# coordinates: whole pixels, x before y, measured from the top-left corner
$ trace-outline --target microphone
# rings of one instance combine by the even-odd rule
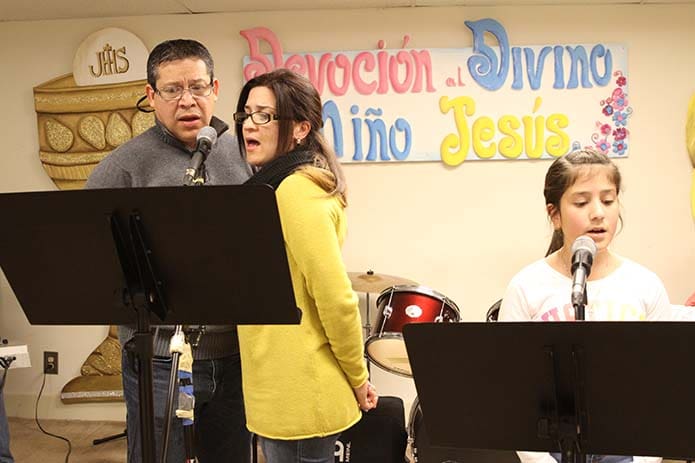
[[[190,165],[186,170],[184,178],[184,185],[189,186],[201,184],[205,181],[199,177],[199,172],[202,165],[205,161],[217,139],[217,132],[212,126],[206,126],[201,128],[196,138],[196,146],[192,156]]]
[[[577,238],[572,245],[571,249],[572,255],[571,272],[573,276],[571,299],[572,304],[575,309],[575,320],[585,320],[584,311],[587,302],[586,295],[586,281],[591,272],[594,257],[597,251],[596,245],[592,238],[583,234]]]

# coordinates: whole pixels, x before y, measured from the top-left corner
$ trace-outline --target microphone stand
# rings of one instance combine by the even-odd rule
[[[583,234],[577,238],[572,245],[571,250],[572,255],[570,268],[573,279],[571,297],[571,302],[575,312],[575,321],[585,321],[585,308],[587,304],[587,281],[591,273],[591,269],[597,250],[596,245],[592,238]],[[578,285],[581,289],[581,294],[576,290]]]
[[[583,296],[582,301],[574,304],[575,317],[575,321],[586,321],[585,314],[585,307],[588,301],[587,296],[586,284],[583,289]]]
[[[172,356],[172,362],[170,374],[164,425],[161,458],[161,463],[166,463],[168,450],[168,443],[170,431],[174,397],[177,383],[182,379],[187,378],[190,384],[181,385],[179,397],[191,398],[183,409],[177,409],[176,413],[177,417],[183,420],[184,430],[184,444],[186,456],[185,463],[195,463],[196,459],[194,446],[195,442],[193,425],[194,421],[194,398],[192,372],[193,361],[190,344],[186,341],[182,325],[176,325],[175,331],[170,340],[170,352]],[[202,162],[198,169],[187,168],[184,178],[184,186],[203,186],[205,182],[204,166]],[[179,372],[179,363],[182,354],[186,365]],[[204,325],[200,332],[204,332]]]
[[[586,421],[586,412],[585,405],[583,401],[584,395],[584,376],[582,366],[583,351],[576,346],[573,346],[572,353],[574,376],[575,379],[574,384],[575,388],[574,393],[574,422],[568,427],[573,428],[570,432],[566,432],[561,441],[562,461],[569,463],[586,463],[586,455],[581,444],[581,439],[584,432],[583,425]],[[588,302],[586,279],[589,273],[587,272],[582,290],[582,296],[581,300],[572,300],[575,313],[575,321],[585,321],[585,308]],[[576,271],[583,271],[577,267]]]
[[[176,416],[183,420],[184,432],[184,444],[186,457],[185,463],[196,463],[193,426],[194,420],[194,407],[195,401],[194,396],[192,375],[193,359],[190,345],[186,340],[182,325],[176,325],[175,331],[171,338],[170,345],[170,352],[172,356],[172,364],[169,381],[168,397],[165,413],[165,423],[162,446],[161,463],[166,463],[167,459],[168,447],[174,396],[176,391],[176,385],[179,381],[179,402]],[[186,399],[184,404],[180,403],[182,398]]]

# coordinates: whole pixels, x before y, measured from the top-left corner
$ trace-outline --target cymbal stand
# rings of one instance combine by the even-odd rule
[[[366,323],[364,326],[365,332],[366,330],[365,341],[369,337],[371,333],[370,312],[370,300],[369,291],[365,292],[366,306]],[[367,369],[369,375],[371,373],[370,368],[370,362],[369,358],[365,352],[365,357]]]
[[[364,326],[366,333],[365,339],[370,336],[371,332],[370,302],[369,295],[369,291],[365,291],[366,301],[366,325]],[[366,274],[370,276],[374,275],[374,271],[372,269],[368,269]]]
[[[370,312],[370,299],[369,292],[365,292],[366,306],[366,323],[364,326],[364,328],[366,332],[366,338],[367,336],[368,338],[371,333]]]

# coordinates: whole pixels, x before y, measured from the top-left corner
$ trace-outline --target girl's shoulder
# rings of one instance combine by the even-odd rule
[[[512,284],[519,284],[524,285],[530,282],[546,282],[550,280],[563,280],[569,278],[556,270],[548,263],[547,258],[541,258],[527,265],[514,275],[511,281]]]
[[[562,274],[552,267],[548,261],[548,257],[544,257],[533,262],[527,265],[520,270],[518,274],[523,274],[534,273],[532,274],[540,273],[557,274],[555,275],[563,276]]]
[[[661,281],[658,275],[643,265],[631,259],[620,256],[619,255],[620,263],[615,270],[605,277],[604,280],[609,281],[616,279],[627,280],[638,284],[643,283],[650,283],[657,282],[661,285]]]

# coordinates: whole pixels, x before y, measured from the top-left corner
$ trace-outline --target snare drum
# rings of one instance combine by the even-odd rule
[[[403,326],[408,323],[447,322],[460,322],[460,312],[455,303],[445,296],[427,287],[414,285],[398,285],[384,290],[377,299],[378,317],[366,342],[366,353],[370,360],[384,370],[406,377],[413,377],[402,333]]]

